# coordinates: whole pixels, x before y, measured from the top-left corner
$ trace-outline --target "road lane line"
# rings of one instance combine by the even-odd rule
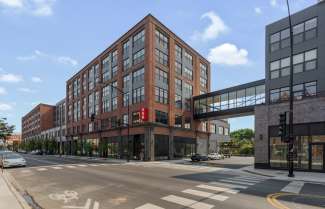
[[[87,165],[81,164],[76,165],[79,167],[87,167]]]
[[[96,167],[100,165],[97,164],[90,164],[90,166]]]
[[[210,182],[209,184],[217,185],[222,186],[228,187],[231,188],[246,189],[249,187],[245,186],[239,185],[227,183],[215,182]]]
[[[299,194],[301,190],[304,185],[304,182],[300,181],[293,181],[291,182],[285,187],[280,191],[285,192]]]
[[[72,165],[68,165],[64,167],[71,168],[76,168],[76,166]]]
[[[229,197],[227,196],[216,194],[208,192],[201,191],[197,190],[189,189],[187,189],[182,191],[183,193],[190,194],[196,196],[212,199],[212,200],[223,201],[227,200]]]
[[[55,166],[50,168],[53,168],[51,169],[60,170],[64,168],[61,167]]]
[[[219,181],[229,183],[239,184],[251,186],[256,184],[255,183],[251,183],[239,181],[227,179],[222,179]]]
[[[45,168],[38,168],[37,171],[47,171],[49,169]]]
[[[227,188],[214,186],[206,185],[197,185],[196,187],[203,189],[206,189],[219,192],[224,192],[232,194],[236,194],[240,192],[239,190],[235,190]]]
[[[148,203],[146,204],[145,204],[139,207],[135,208],[136,209],[164,209],[164,208],[157,206],[153,204]]]
[[[195,209],[210,209],[214,207],[214,205],[209,204],[200,202],[193,200],[181,197],[174,195],[170,195],[160,199],[170,202],[187,207]]]

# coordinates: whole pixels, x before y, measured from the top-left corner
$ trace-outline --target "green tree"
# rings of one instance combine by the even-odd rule
[[[0,139],[2,139],[5,143],[5,141],[8,136],[11,136],[15,128],[15,126],[14,125],[10,125],[7,123],[7,119],[5,118],[0,118]]]
[[[253,130],[251,129],[245,128],[247,129],[241,129],[231,132],[230,135],[231,139],[243,140],[244,139],[250,140],[255,137],[254,136],[255,134]]]

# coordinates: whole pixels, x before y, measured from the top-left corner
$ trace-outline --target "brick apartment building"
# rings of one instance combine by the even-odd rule
[[[24,116],[22,118],[22,139],[24,140],[36,137],[37,136],[43,131],[53,127],[55,108],[55,106],[44,104],[39,104],[28,113]]]
[[[209,123],[193,120],[191,97],[210,91],[210,63],[202,56],[151,15],[148,15],[72,77],[67,82],[66,90],[67,124],[67,141],[64,146],[66,151],[70,154],[90,154],[96,156],[124,158],[129,155],[132,159],[142,159],[146,160],[165,159],[188,156],[195,152],[207,154],[209,145]],[[130,128],[130,138],[128,138],[128,124]]]

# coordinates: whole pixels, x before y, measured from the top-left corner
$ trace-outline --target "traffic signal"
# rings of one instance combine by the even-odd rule
[[[287,122],[286,116],[286,112],[282,113],[280,113],[279,117],[279,121],[278,134],[280,138],[281,136],[281,141],[285,142],[287,143],[289,139],[288,140],[287,133],[287,127],[286,120]]]

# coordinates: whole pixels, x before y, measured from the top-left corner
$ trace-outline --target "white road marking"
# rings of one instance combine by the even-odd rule
[[[251,183],[239,181],[227,179],[222,179],[219,181],[223,182],[230,183],[238,184],[247,185],[251,186],[255,184],[256,183]]]
[[[61,167],[53,166],[55,167],[51,167],[52,169],[59,170],[64,169]]]
[[[136,209],[165,209],[163,208],[158,206],[148,203],[146,204],[145,204],[139,207],[135,208]]]
[[[246,176],[238,176],[240,177],[236,177],[234,178],[241,179],[249,180],[256,181],[263,181],[267,179],[263,178],[252,177]]]
[[[210,209],[214,207],[214,205],[209,204],[200,202],[193,200],[181,197],[174,195],[171,195],[161,198],[163,200],[177,204],[187,207],[195,209]]]
[[[209,184],[217,185],[222,186],[224,186],[230,188],[247,189],[249,187],[245,186],[239,185],[227,183],[215,182],[210,182]]]
[[[70,168],[76,168],[76,166],[72,165],[68,165],[65,167]]]
[[[254,184],[261,182],[261,180],[252,180],[240,178],[231,178],[234,180],[238,181],[242,181],[250,183],[256,183]]]
[[[200,185],[196,186],[196,187],[204,189],[206,189],[219,192],[224,192],[232,194],[236,194],[240,192],[239,190],[235,190],[227,188],[214,186],[206,185]]]
[[[90,166],[96,167],[100,165],[97,164],[90,164]]]
[[[227,196],[216,194],[211,193],[197,190],[189,189],[187,189],[181,192],[189,194],[196,196],[207,198],[219,201],[224,201],[228,199],[229,197]]]
[[[79,167],[87,167],[87,165],[81,164],[76,165]]]
[[[87,199],[86,204],[85,205],[80,207],[81,206],[63,206],[62,208],[77,209],[90,209],[92,199],[91,201],[91,199]]]
[[[293,193],[298,194],[299,194],[301,190],[304,185],[304,182],[300,181],[293,181],[291,182],[285,187],[280,191],[285,192]]]
[[[45,168],[38,168],[37,171],[47,171],[49,169]]]

